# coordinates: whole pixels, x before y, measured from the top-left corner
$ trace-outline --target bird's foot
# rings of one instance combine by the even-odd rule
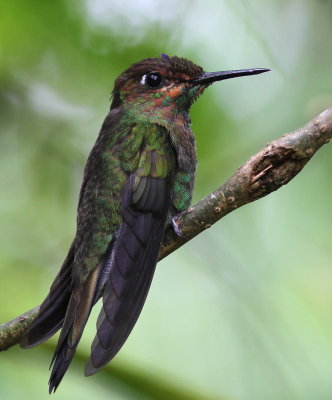
[[[183,233],[179,227],[178,223],[177,225],[177,220],[179,219],[179,215],[177,216],[172,218],[172,226],[175,233],[178,237],[183,237]]]

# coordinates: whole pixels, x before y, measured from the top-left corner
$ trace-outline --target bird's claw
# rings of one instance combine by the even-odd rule
[[[177,223],[178,217],[178,216],[174,217],[173,217],[171,221],[172,221],[173,231],[174,229],[175,234],[179,237],[183,237],[183,234]]]

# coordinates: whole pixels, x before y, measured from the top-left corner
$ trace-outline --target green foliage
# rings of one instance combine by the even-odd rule
[[[215,84],[196,102],[191,113],[197,145],[199,163],[195,195],[196,200],[214,189],[231,175],[238,166],[272,139],[303,124],[332,103],[332,45],[331,4],[325,1],[303,2],[293,0],[262,2],[222,1],[200,2],[196,1],[166,2],[148,0],[140,2],[94,1],[11,0],[0,4],[0,181],[2,185],[0,209],[0,284],[1,322],[5,322],[41,302],[66,253],[75,231],[76,205],[85,161],[106,113],[114,79],[133,62],[145,57],[166,53],[187,57],[208,70],[259,67],[271,68],[271,73]],[[91,319],[74,363],[56,394],[57,398],[142,399],[226,398],[242,400],[331,399],[332,344],[331,199],[331,147],[325,146],[297,178],[281,190],[256,203],[240,209],[160,263],[142,316],[124,348],[105,372],[88,379],[83,377],[82,356],[87,354],[95,331],[95,320]],[[28,351],[16,348],[0,355],[0,397],[6,399],[47,399],[48,365],[54,348],[48,344]]]

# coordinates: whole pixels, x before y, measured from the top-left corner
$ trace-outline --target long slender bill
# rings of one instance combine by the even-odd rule
[[[239,77],[244,76],[255,75],[270,71],[269,69],[263,68],[257,68],[253,69],[231,70],[230,71],[208,72],[206,72],[201,76],[190,81],[191,84],[208,85],[214,82],[227,79]]]

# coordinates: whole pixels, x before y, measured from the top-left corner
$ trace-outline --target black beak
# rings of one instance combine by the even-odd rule
[[[257,68],[255,69],[232,70],[228,71],[210,72],[204,72],[201,76],[190,81],[191,84],[198,85],[209,85],[217,81],[233,78],[244,76],[260,74],[271,70],[264,68]]]

